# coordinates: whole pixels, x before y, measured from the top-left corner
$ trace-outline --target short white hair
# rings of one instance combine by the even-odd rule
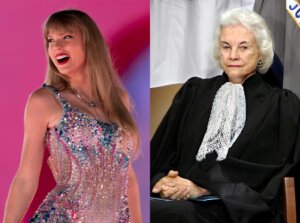
[[[261,16],[254,12],[245,8],[235,8],[225,12],[225,13],[221,15],[217,29],[213,40],[212,47],[212,51],[213,57],[217,60],[220,66],[220,32],[223,27],[231,26],[241,24],[254,34],[257,46],[259,51],[261,55],[261,59],[263,60],[263,65],[257,67],[257,71],[261,73],[266,73],[272,64],[274,55],[274,46],[272,37],[269,29],[265,21]]]

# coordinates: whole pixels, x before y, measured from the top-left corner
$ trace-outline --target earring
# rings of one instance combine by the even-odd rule
[[[260,58],[257,63],[257,67],[260,68],[264,65],[264,61]]]

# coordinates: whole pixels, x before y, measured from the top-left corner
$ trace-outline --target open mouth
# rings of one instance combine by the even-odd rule
[[[68,55],[60,55],[56,57],[56,59],[59,65],[62,65],[68,62],[70,58]]]

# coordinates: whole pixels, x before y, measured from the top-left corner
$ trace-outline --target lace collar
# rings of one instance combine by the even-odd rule
[[[211,153],[215,151],[218,155],[217,160],[220,161],[225,159],[227,155],[229,149],[238,137],[244,127],[246,118],[246,106],[245,95],[243,85],[239,84],[235,84],[230,82],[226,82],[220,87],[215,96],[206,132],[195,159],[198,161],[201,161],[205,159],[207,154]],[[244,83],[249,82],[250,76]]]

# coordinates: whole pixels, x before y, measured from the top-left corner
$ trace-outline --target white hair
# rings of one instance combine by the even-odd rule
[[[254,12],[245,8],[235,8],[225,12],[225,13],[221,15],[217,29],[213,40],[212,47],[212,53],[214,58],[220,63],[220,36],[221,28],[229,26],[241,24],[254,34],[257,46],[260,53],[262,61],[263,61],[263,65],[257,67],[257,71],[261,73],[266,73],[272,64],[274,55],[274,46],[272,37],[269,29],[265,21],[261,16]]]

